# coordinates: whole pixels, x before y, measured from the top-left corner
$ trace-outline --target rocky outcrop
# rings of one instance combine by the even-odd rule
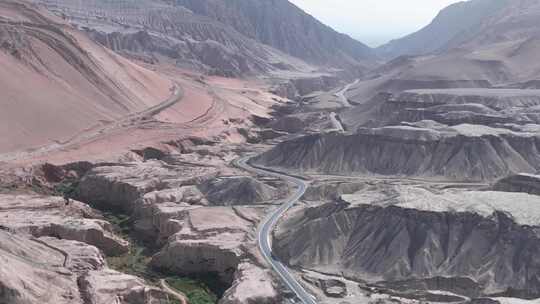
[[[335,201],[339,199],[343,194],[351,194],[356,192],[366,187],[366,183],[356,182],[342,182],[325,181],[323,182],[315,182],[310,185],[301,199],[308,201]]]
[[[386,291],[393,294],[406,298],[421,298],[438,302],[452,302],[463,301],[465,297],[473,299],[481,295],[481,286],[476,282],[468,278],[453,277],[449,278],[445,277],[436,277],[425,279],[416,279],[412,278],[408,280],[385,282],[379,282],[370,286],[382,292]],[[432,291],[445,291],[438,293]]]
[[[224,303],[240,303],[238,299],[271,303],[271,299],[277,295],[273,280],[260,266],[261,262],[251,253],[256,244],[252,234],[256,225],[264,213],[264,207],[256,206],[240,206],[260,204],[273,198],[278,194],[275,189],[250,177],[217,177],[218,173],[215,167],[168,163],[154,160],[138,163],[98,165],[87,173],[79,183],[78,194],[89,202],[108,209],[118,209],[130,215],[133,223],[132,229],[140,240],[145,240],[161,250],[151,258],[150,266],[165,273],[184,275],[214,275],[228,290],[225,294]],[[257,285],[257,289],[250,293],[244,293],[240,288]],[[251,281],[255,276],[258,280],[256,284]]]
[[[74,303],[79,304],[84,303],[80,296],[75,277],[63,266],[65,258],[63,253],[42,244],[21,236],[0,230],[0,257],[3,261],[0,273],[0,301],[4,303],[23,304],[29,303],[52,302],[62,304]]]
[[[489,128],[476,125],[461,125],[453,127],[433,125],[429,126],[402,126],[373,129],[359,129],[357,133],[349,135],[339,134],[318,134],[286,141],[255,159],[255,163],[263,166],[287,168],[299,171],[335,174],[372,174],[433,177],[442,177],[453,180],[493,180],[513,173],[524,172],[534,173],[538,170],[540,141],[537,133],[515,132],[504,129]]]
[[[128,243],[113,234],[111,225],[100,218],[98,214],[85,204],[71,200],[67,202],[59,197],[50,197],[34,195],[7,195],[0,195],[0,225],[14,232],[30,234],[35,237],[52,237],[83,242],[98,247],[109,255],[118,255],[127,251]]]
[[[312,277],[307,275],[303,275],[303,280],[309,283],[322,290],[327,297],[334,298],[342,298],[347,295],[347,289],[346,284],[341,281],[332,279],[321,279]]]
[[[9,0],[0,2],[0,61],[3,68],[0,72],[0,79],[4,96],[9,96],[11,106],[0,113],[0,119],[3,123],[0,134],[5,140],[0,145],[2,153],[49,145],[53,142],[63,142],[97,124],[116,119],[132,113],[141,111],[166,99],[170,93],[171,82],[156,73],[131,63],[126,59],[112,53],[95,43],[60,19],[52,16],[41,7],[25,1]],[[30,119],[35,116],[36,111],[40,113],[41,120]],[[25,135],[26,130],[34,131]],[[24,85],[19,79],[25,79]],[[27,90],[29,86],[35,90]]]
[[[80,289],[81,296],[86,303],[94,304],[109,303],[134,304],[142,303],[147,304],[157,304],[170,301],[169,296],[163,291],[155,287],[151,287],[145,284],[143,280],[139,278],[108,269],[97,271],[89,271],[79,277],[77,283]]]
[[[335,76],[327,75],[313,75],[315,76],[294,78],[287,80],[281,80],[276,83],[271,90],[276,95],[292,100],[297,100],[304,96],[314,92],[323,92],[332,90],[340,84],[340,78]]]
[[[189,179],[189,177],[182,178],[182,172],[174,170],[161,161],[152,160],[142,163],[136,163],[99,166],[93,169],[82,178],[76,192],[76,197],[82,201],[89,202],[91,205],[110,210],[113,209],[119,209],[130,213],[134,211],[134,204],[145,194],[153,191],[160,190],[170,187],[171,183],[175,183],[179,186],[184,181]]]
[[[243,244],[246,240],[250,222],[237,215],[233,209],[221,207],[187,209],[180,207],[163,209],[162,213],[168,214],[169,227],[175,230],[160,231],[161,239],[165,239],[164,232],[171,235],[166,239],[167,243],[160,252],[153,257],[152,264],[156,268],[185,274],[204,273],[216,273],[224,283],[232,284],[236,269],[245,256]],[[171,224],[176,222],[175,229]]]
[[[303,209],[284,222],[275,234],[274,248],[277,255],[291,265],[373,282],[378,281],[398,281],[414,279],[431,279],[436,277],[455,278],[467,277],[480,287],[467,290],[473,293],[479,292],[483,295],[513,290],[521,296],[533,298],[539,295],[538,277],[540,264],[534,253],[540,245],[540,240],[536,232],[540,223],[539,200],[537,196],[513,193],[458,190],[430,190],[419,187],[394,186],[383,183],[351,195],[343,195],[343,203],[332,203]],[[447,284],[457,293],[456,284]],[[460,284],[464,289],[473,284]]]
[[[249,263],[241,263],[238,267],[233,285],[225,294],[218,303],[220,304],[267,304],[280,303],[280,296],[274,286],[273,279],[270,271],[259,267]]]
[[[168,165],[162,161],[150,160],[142,163],[138,163],[97,166],[86,174],[79,183],[75,196],[79,199],[108,210],[119,209],[131,214],[139,212],[145,206],[167,202],[180,203],[186,203],[190,205],[207,205],[222,206],[258,204],[272,199],[277,193],[275,189],[250,177],[216,177],[218,171],[212,167],[193,167]]]
[[[253,205],[269,201],[276,196],[277,191],[269,186],[250,177],[226,177],[207,181],[199,185],[198,187],[210,203],[215,206]]]
[[[533,194],[540,195],[540,175],[518,174],[506,177],[498,181],[494,184],[493,189],[497,191],[522,192]]]
[[[52,11],[69,19],[74,24],[87,31],[94,40],[111,49],[124,55],[150,63],[156,63],[160,57],[175,62],[178,67],[193,69],[210,74],[232,77],[250,74],[266,73],[282,69],[295,70],[297,66],[307,65],[299,60],[261,43],[252,37],[248,37],[217,19],[197,14],[184,7],[163,2],[159,3],[147,0],[130,3],[130,8],[127,12],[123,6],[116,3],[99,0],[87,2],[81,7],[69,1],[40,0]]]
[[[396,94],[380,94],[367,103],[343,114],[343,120],[348,129],[355,129],[362,126],[376,126],[395,125],[404,122],[416,122],[424,120],[431,120],[448,125],[471,124],[493,126],[512,123],[522,125],[540,123],[540,90],[490,89],[463,89],[423,89],[411,90]]]
[[[398,95],[395,99],[403,108],[410,107],[416,107],[421,104],[423,107],[449,105],[464,105],[475,104],[482,105],[493,111],[499,111],[515,107],[520,108],[537,106],[540,105],[540,90],[527,90],[501,89],[463,88],[461,89],[428,89],[410,90]]]
[[[156,288],[146,285],[141,279],[114,271],[107,268],[103,257],[97,248],[81,242],[46,237],[42,238],[29,238],[23,234],[6,232],[0,229],[0,258],[4,261],[0,274],[0,302],[17,304],[38,303],[102,304],[107,303],[130,304],[157,304],[168,299],[167,294]]]

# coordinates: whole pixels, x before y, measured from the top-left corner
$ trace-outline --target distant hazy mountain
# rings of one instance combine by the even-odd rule
[[[442,50],[461,41],[472,36],[480,30],[483,23],[503,10],[512,2],[538,2],[536,1],[482,0],[470,0],[472,1],[461,2],[450,5],[441,11],[431,23],[419,31],[402,38],[392,41],[382,46],[377,49],[380,55],[389,58],[396,57],[402,55],[420,55]]]
[[[234,29],[248,37],[275,48],[295,57],[303,59],[311,63],[335,66],[346,67],[352,64],[374,59],[373,50],[364,44],[336,31],[317,20],[286,0],[173,0],[176,4],[181,5],[191,10],[196,14],[206,16],[233,27]]]

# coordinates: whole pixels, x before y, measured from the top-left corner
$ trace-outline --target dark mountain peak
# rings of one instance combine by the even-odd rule
[[[396,57],[400,55],[421,55],[443,50],[451,46],[455,46],[462,42],[468,37],[473,36],[480,29],[480,25],[486,20],[501,11],[511,1],[507,0],[472,0],[455,3],[447,7],[440,12],[429,25],[414,33],[399,39],[394,40],[378,48],[379,53],[383,56],[389,58]]]
[[[296,57],[300,58],[312,63],[331,66],[348,67],[352,64],[357,65],[375,57],[372,49],[344,34],[339,33],[322,23],[293,4],[286,0],[172,0],[177,5],[183,6],[191,10],[196,14],[206,16],[228,25],[244,35]]]

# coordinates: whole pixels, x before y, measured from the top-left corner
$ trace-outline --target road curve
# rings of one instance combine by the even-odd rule
[[[316,299],[313,295],[309,294],[290,272],[288,268],[272,254],[272,232],[278,221],[289,209],[295,205],[304,194],[307,188],[307,182],[298,178],[286,174],[251,166],[248,162],[251,157],[245,157],[235,160],[236,166],[245,170],[259,174],[276,177],[287,181],[297,186],[295,193],[283,204],[277,209],[268,215],[263,220],[258,230],[257,236],[259,248],[262,254],[266,260],[272,267],[282,280],[296,295],[302,304],[316,304]]]

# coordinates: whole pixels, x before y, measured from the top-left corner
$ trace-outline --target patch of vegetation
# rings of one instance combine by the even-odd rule
[[[104,212],[105,219],[113,225],[114,229],[117,234],[130,242],[130,247],[128,252],[122,256],[112,257],[107,257],[107,263],[111,268],[121,272],[137,276],[142,278],[150,285],[158,286],[161,279],[165,279],[169,286],[186,295],[190,304],[215,304],[224,291],[224,285],[219,280],[217,274],[211,274],[188,277],[183,277],[165,274],[152,269],[149,264],[153,255],[157,252],[157,248],[155,248],[138,240],[132,232],[132,228],[133,222],[130,216],[120,213]],[[176,300],[170,300],[170,304],[181,304]]]
[[[137,276],[143,278],[151,284],[157,284],[157,282],[161,276],[149,267],[149,263],[153,254],[157,251],[156,250],[139,241],[132,233],[132,222],[131,217],[125,214],[108,212],[104,212],[105,219],[113,225],[116,234],[129,241],[130,245],[128,252],[120,256],[112,257],[107,257],[107,261],[109,266],[114,269],[121,272]]]
[[[79,180],[77,179],[66,179],[61,182],[54,187],[53,191],[56,195],[61,196],[67,198],[73,198],[79,185]]]
[[[171,287],[184,293],[188,299],[190,304],[213,304],[218,301],[218,297],[211,289],[204,280],[190,278],[180,277],[173,276],[166,279],[167,284]],[[212,276],[213,278],[217,278],[217,276]]]

